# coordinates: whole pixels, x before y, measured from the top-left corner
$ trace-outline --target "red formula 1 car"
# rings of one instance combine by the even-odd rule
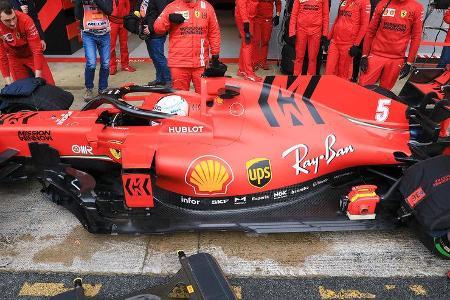
[[[31,111],[0,115],[0,176],[3,181],[34,176],[40,180],[48,197],[72,211],[90,232],[107,233],[156,233],[199,230],[240,230],[261,233],[380,229],[393,227],[404,221],[419,220],[419,228],[442,256],[450,256],[445,237],[450,227],[450,205],[441,196],[449,189],[448,176],[449,156],[443,155],[449,147],[449,137],[441,134],[441,125],[450,115],[447,105],[410,106],[388,92],[380,90],[372,91],[333,76],[267,77],[262,84],[225,77],[202,79],[202,94],[140,86],[125,86],[95,98],[80,111],[35,112]],[[423,209],[424,205],[439,205],[440,211]],[[425,181],[435,177],[434,185],[424,185]],[[416,191],[414,180],[423,188]],[[417,177],[425,168],[427,176]]]

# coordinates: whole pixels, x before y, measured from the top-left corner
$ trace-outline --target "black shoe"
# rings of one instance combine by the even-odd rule
[[[165,84],[165,82],[157,81],[159,80],[153,80],[155,81],[148,82],[148,84],[146,85],[151,86],[164,86]]]

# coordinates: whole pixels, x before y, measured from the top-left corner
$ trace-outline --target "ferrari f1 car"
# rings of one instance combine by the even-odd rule
[[[96,233],[157,233],[202,230],[238,230],[261,233],[385,229],[404,223],[414,223],[431,248],[442,256],[450,257],[447,233],[450,229],[449,172],[448,101],[428,94],[412,103],[380,89],[370,90],[332,76],[267,77],[262,84],[227,77],[202,78],[202,94],[151,87],[131,85],[111,90],[95,98],[81,110],[42,112],[27,111],[0,115],[0,176],[3,181],[36,177],[42,184],[44,195],[72,211],[88,231]]]

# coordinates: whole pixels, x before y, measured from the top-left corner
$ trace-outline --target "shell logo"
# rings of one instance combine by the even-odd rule
[[[197,195],[212,195],[225,194],[229,185],[234,179],[234,174],[229,164],[219,157],[211,155],[205,155],[198,158],[191,162],[185,176],[185,182],[194,189],[194,193]]]

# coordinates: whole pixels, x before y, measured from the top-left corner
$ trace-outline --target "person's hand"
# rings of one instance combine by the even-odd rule
[[[35,70],[35,76],[36,78],[41,77],[42,77],[42,70]]]
[[[28,14],[28,5],[21,5],[20,8],[23,13]]]
[[[248,22],[246,22],[242,25],[244,25],[245,41],[246,44],[250,44],[251,40],[250,29],[250,23]]]
[[[349,55],[352,57],[354,57],[360,54],[361,52],[360,48],[358,46],[354,45],[349,49]]]
[[[150,35],[150,31],[148,27],[148,25],[144,25],[143,28],[143,33],[146,35]]]
[[[42,86],[46,84],[46,80],[40,77],[35,77],[33,81],[39,85],[40,86]]]
[[[360,61],[360,69],[363,73],[367,73],[368,69],[368,57],[366,56],[362,56],[362,57]]]
[[[407,62],[408,63],[405,63],[401,69],[399,76],[399,79],[402,79],[409,75],[409,74],[411,70],[411,64]]]
[[[273,17],[273,24],[274,26],[278,26],[279,24],[279,19],[280,19],[278,15],[277,15]]]
[[[169,15],[169,21],[176,24],[182,24],[185,20],[185,19],[182,14],[176,13],[172,13],[170,14]]]
[[[13,81],[11,77],[9,76],[4,78],[5,80],[6,85],[8,85],[12,83],[13,83]]]
[[[41,45],[44,52],[46,49],[46,42],[43,40],[41,40]]]

